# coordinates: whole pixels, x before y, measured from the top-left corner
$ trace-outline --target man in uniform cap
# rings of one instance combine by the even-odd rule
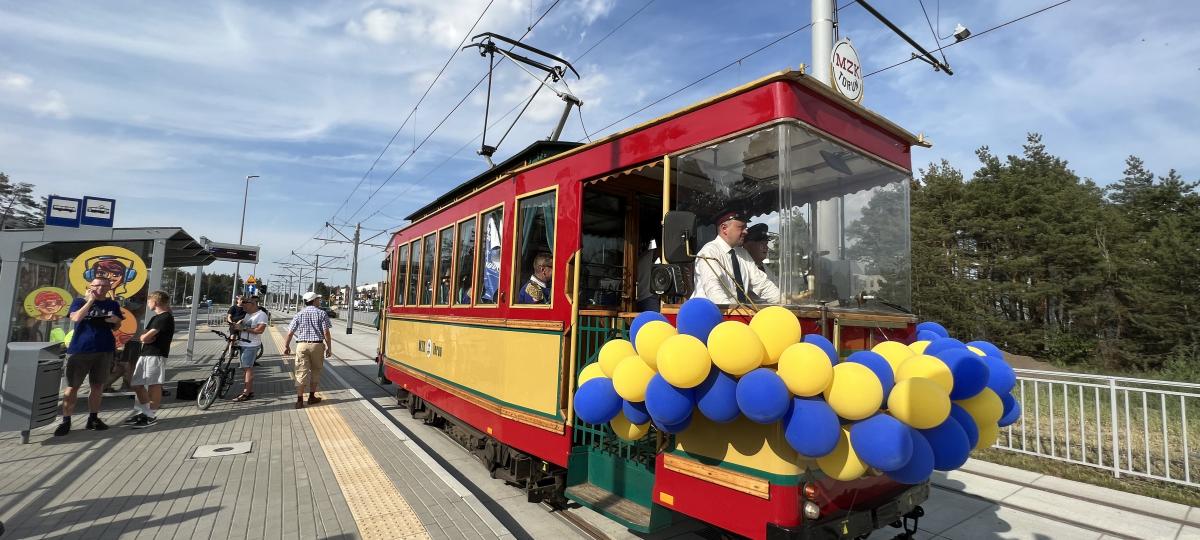
[[[748,227],[745,239],[744,247],[754,261],[757,267],[766,273],[768,279],[773,283],[779,283],[773,271],[765,265],[769,248],[768,246],[769,242],[768,225],[764,223],[759,223]]]
[[[746,219],[740,212],[731,210],[721,213],[716,220],[717,237],[703,246],[697,254],[695,265],[696,286],[693,298],[707,298],[717,304],[742,304],[751,302],[777,303],[780,297],[779,289],[758,266],[744,246],[747,235]]]

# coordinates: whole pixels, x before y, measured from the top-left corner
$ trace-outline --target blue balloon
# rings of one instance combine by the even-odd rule
[[[789,444],[801,455],[811,458],[823,457],[833,451],[837,444],[841,431],[840,421],[833,409],[820,397],[807,398],[797,397],[792,399],[792,404],[782,421],[785,428],[785,437]]]
[[[1004,407],[1002,416],[998,423],[998,427],[1006,427],[1013,424],[1020,418],[1022,409],[1020,403],[1010,394],[1006,393],[1000,395]]]
[[[705,381],[695,388],[695,394],[698,407],[701,413],[714,422],[725,423],[732,421],[740,414],[736,394],[738,380],[718,369],[712,369]]]
[[[982,351],[989,356],[993,356],[1000,359],[1004,358],[1003,352],[995,345],[989,342],[983,341],[974,341],[966,343],[966,345],[974,347]]]
[[[629,327],[629,341],[634,344],[636,349],[636,336],[641,327],[647,323],[653,321],[657,321],[670,322],[660,312],[643,312],[634,318]]]
[[[721,311],[712,301],[705,298],[692,298],[683,303],[679,310],[677,318],[677,329],[680,334],[692,335],[701,341],[707,343],[708,336],[714,327],[723,322],[723,315]]]
[[[803,342],[812,344],[817,346],[824,350],[829,357],[832,364],[836,364],[841,360],[833,343],[821,335],[817,334],[808,334],[803,337]]]
[[[950,416],[956,420],[964,431],[968,438],[969,448],[973,449],[979,441],[979,432],[978,427],[973,417],[963,408],[957,404],[951,403],[951,409]]]
[[[746,417],[755,422],[763,424],[770,424],[778,421],[787,413],[791,400],[791,394],[783,380],[773,371],[767,368],[758,368],[746,374],[738,381],[736,391],[736,399],[739,408]]]
[[[979,356],[964,348],[951,348],[938,351],[934,355],[943,361],[950,370],[953,378],[953,387],[949,397],[953,400],[960,400],[973,397],[986,388],[990,376],[988,364]]]
[[[924,331],[930,331],[942,338],[948,338],[949,334],[945,327],[936,322],[926,321],[927,322],[922,322],[916,325],[917,332]]]
[[[658,430],[669,434],[673,434],[681,432],[689,426],[692,420],[693,416],[689,413],[684,419],[673,424],[665,424],[655,421],[654,425]]]
[[[937,339],[941,339],[943,337],[932,331],[928,330],[921,330],[917,332],[917,341],[929,341],[931,342]]]
[[[613,387],[611,379],[602,377],[586,381],[576,392],[574,403],[575,412],[583,422],[593,424],[601,424],[609,422],[622,410],[622,400]]]
[[[901,468],[891,471],[885,471],[886,475],[899,483],[908,484],[918,484],[927,480],[934,470],[934,454],[929,442],[918,432],[914,428],[909,428],[912,432],[912,452],[910,460]]]
[[[879,379],[883,388],[883,399],[885,404],[891,389],[895,383],[893,369],[888,361],[880,354],[870,351],[859,351],[852,354],[847,358],[847,362],[853,362],[862,364],[869,368]]]
[[[694,390],[690,388],[684,389],[676,388],[669,383],[659,374],[655,374],[647,386],[645,406],[652,419],[659,425],[669,425],[679,423],[690,415],[695,404]]]
[[[913,453],[913,434],[909,427],[893,417],[880,413],[853,424],[850,429],[850,441],[853,449],[860,459],[868,465],[885,472],[902,468],[910,461]]]
[[[989,368],[989,378],[986,386],[991,389],[999,395],[1010,394],[1016,384],[1016,374],[1010,365],[999,357],[989,355],[982,358]]]
[[[964,429],[952,415],[940,425],[933,428],[919,431],[926,440],[933,451],[933,457],[934,469],[942,471],[954,470],[962,466],[968,458],[969,452],[973,448]]]
[[[925,349],[924,354],[929,355],[934,355],[941,351],[951,349],[961,349],[966,350],[966,345],[957,339],[943,337],[931,341],[928,347]]]
[[[622,410],[626,418],[631,424],[640,425],[644,424],[650,421],[651,417],[648,412],[644,402],[635,402],[623,401]]]

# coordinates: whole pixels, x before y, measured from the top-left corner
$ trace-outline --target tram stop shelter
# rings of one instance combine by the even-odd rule
[[[114,332],[118,346],[118,358],[123,359],[122,352],[135,355],[136,337],[154,313],[145,306],[148,293],[161,288],[165,268],[196,267],[196,275],[201,276],[203,267],[217,260],[206,248],[207,239],[198,240],[179,227],[112,228],[87,226],[70,229],[59,227],[0,231],[0,309],[8,309],[7,316],[0,317],[0,347],[7,362],[9,342],[69,342],[72,326],[67,315],[72,299],[83,295],[88,282],[97,277],[109,280],[112,285],[111,298],[121,303],[124,321]],[[194,293],[189,321],[188,356],[193,352],[198,312]],[[193,289],[199,289],[198,279]]]

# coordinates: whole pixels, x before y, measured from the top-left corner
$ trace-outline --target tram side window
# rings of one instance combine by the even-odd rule
[[[395,278],[393,282],[394,298],[394,305],[405,305],[405,291],[406,277],[409,265],[409,245],[404,245],[399,248],[396,260],[396,267]]]
[[[453,303],[470,305],[472,294],[472,280],[471,271],[474,266],[475,246],[476,218],[459,223],[457,244],[458,248],[454,283],[455,285]]]
[[[409,244],[408,254],[411,256],[404,259],[408,262],[408,275],[406,301],[406,305],[415,305],[417,301],[417,295],[419,288],[419,269],[418,265],[421,258],[419,241],[414,241]]]
[[[498,303],[501,263],[501,254],[503,223],[503,207],[499,207],[483,214],[480,224],[480,247],[482,254],[479,259],[476,278],[479,285],[477,305],[493,305]]]
[[[454,252],[453,240],[454,241],[453,227],[448,227],[439,232],[438,270],[437,297],[437,304],[442,305],[449,305],[450,303],[452,284],[451,285],[452,263],[452,259]]]
[[[540,304],[547,305],[551,303],[551,284],[553,276],[553,260],[556,192],[550,191],[522,199],[518,202],[517,225],[517,240],[516,266],[520,271],[514,283],[514,295],[517,304],[535,305]]]
[[[423,238],[423,257],[422,261],[421,296],[420,305],[432,305],[433,283],[433,268],[435,256],[435,234],[430,234]]]

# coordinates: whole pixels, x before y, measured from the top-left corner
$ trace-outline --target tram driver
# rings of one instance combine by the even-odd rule
[[[533,270],[528,282],[521,288],[518,298],[518,304],[550,304],[550,286],[553,273],[553,264],[551,254],[544,252],[536,254],[533,263]]]
[[[738,211],[728,211],[719,215],[715,223],[717,227],[717,237],[705,244],[697,254],[695,264],[695,290],[692,298],[706,298],[717,304],[743,304],[751,302],[777,303],[780,297],[780,289],[758,265],[744,246],[747,235],[747,219]]]

